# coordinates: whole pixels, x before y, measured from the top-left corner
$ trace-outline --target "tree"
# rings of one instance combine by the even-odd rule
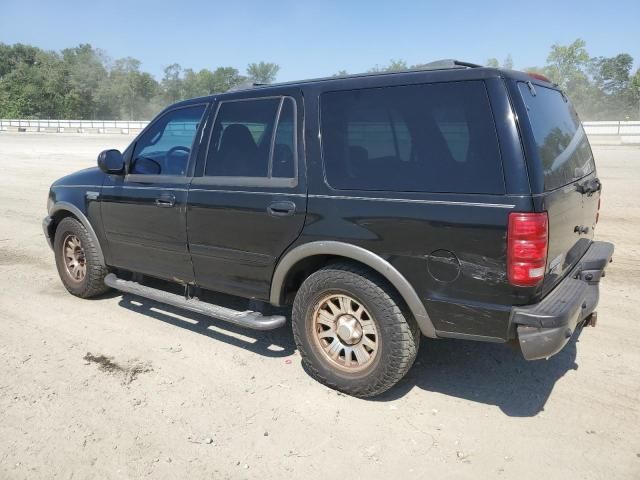
[[[557,44],[553,44],[550,52],[547,58],[547,65],[546,69],[549,76],[555,83],[566,89],[585,82],[587,79],[584,71],[589,64],[590,58],[587,52],[585,40],[577,39],[568,46],[564,46]]]
[[[634,116],[640,120],[640,70],[639,68],[630,80],[630,88],[632,105],[632,109],[636,107],[636,115],[631,114],[633,118]]]
[[[107,71],[104,66],[101,52],[94,49],[88,44],[82,44],[77,47],[66,49],[62,51],[63,68],[67,77],[68,87],[65,96],[64,116],[74,118],[96,118],[96,114],[99,107],[97,96],[101,84],[107,76]]]
[[[249,80],[254,83],[267,84],[273,83],[275,80],[280,67],[276,63],[262,62],[256,63],[250,63],[247,67],[247,75]]]
[[[594,58],[592,61],[594,73],[594,80],[597,87],[607,94],[621,94],[629,87],[630,75],[633,64],[633,59],[630,54],[623,53],[610,58],[602,57]]]
[[[0,118],[147,119],[164,106],[182,99],[220,93],[247,82],[269,83],[275,80],[280,67],[273,63],[261,62],[248,64],[246,77],[235,68],[221,66],[198,70],[184,69],[177,63],[166,67],[160,83],[150,74],[142,71],[140,61],[130,57],[111,61],[104,52],[88,44],[83,44],[57,52],[22,44],[9,45],[0,43]],[[584,120],[597,120],[640,119],[640,71],[632,72],[633,58],[628,53],[620,53],[611,57],[590,58],[584,40],[578,39],[568,45],[553,44],[545,65],[528,67],[525,71],[543,74],[561,86]],[[387,65],[375,65],[369,72],[389,72],[423,68],[425,64],[408,65],[404,59],[391,59]],[[502,63],[503,68],[513,68],[513,61],[508,54]],[[500,62],[495,58],[488,58],[487,66],[500,67]],[[337,75],[342,76],[348,73],[342,69]]]
[[[375,65],[375,66],[368,70],[368,73],[390,72],[407,70],[409,68],[406,61],[401,59],[391,59],[388,65],[384,66]],[[419,68],[421,65],[416,65],[411,68]]]
[[[503,68],[508,69],[513,69],[514,66],[513,61],[511,54],[508,54],[505,58],[504,62],[503,63]]]
[[[180,65],[176,63],[167,66],[164,70],[164,76],[161,82],[162,91],[167,103],[174,103],[184,98],[183,81],[181,77],[182,69]]]
[[[119,107],[120,114],[127,117],[131,120],[145,117],[148,112],[150,100],[158,93],[159,89],[158,84],[152,76],[145,72],[140,72],[140,61],[130,57],[116,60],[115,64],[110,73],[110,88],[111,96]]]

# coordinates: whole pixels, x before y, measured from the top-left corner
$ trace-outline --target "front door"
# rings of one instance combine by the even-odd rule
[[[204,288],[252,298],[268,299],[271,277],[278,258],[298,236],[304,224],[306,211],[306,184],[304,177],[302,142],[302,98],[298,91],[287,89],[276,95],[249,98],[245,95],[219,102],[208,145],[208,152],[189,188],[187,221],[189,236],[189,245],[197,284]]]
[[[194,141],[207,104],[199,104],[169,110],[154,121],[130,148],[132,152],[126,176],[109,176],[102,189],[101,206],[103,225],[109,249],[109,264],[118,267],[152,276],[185,283],[193,281],[193,270],[187,245],[186,224],[186,206],[190,160],[198,143]]]

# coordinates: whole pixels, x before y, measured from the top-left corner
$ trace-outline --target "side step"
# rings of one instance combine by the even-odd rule
[[[212,317],[244,327],[256,330],[269,330],[278,328],[286,324],[286,317],[281,315],[265,316],[258,312],[250,311],[238,311],[194,299],[187,300],[182,296],[142,285],[136,282],[121,279],[111,272],[105,277],[104,282],[107,286],[124,292],[143,297],[162,303]]]

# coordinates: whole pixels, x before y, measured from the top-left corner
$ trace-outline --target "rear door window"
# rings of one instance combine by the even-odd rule
[[[281,98],[267,98],[246,100],[221,102],[214,126],[207,161],[205,175],[210,176],[253,177],[268,177],[269,163],[272,135]]]
[[[550,191],[568,184],[591,173],[595,167],[592,153],[585,132],[575,111],[559,90],[519,82],[518,87],[526,107],[543,170],[545,191]]]
[[[505,190],[500,155],[495,127],[486,90],[483,81],[456,82],[328,92],[321,96],[321,124],[323,156],[327,180],[332,187],[339,189],[502,194]]]
[[[293,179],[296,175],[296,105],[291,97],[270,97],[242,100],[233,100],[221,102],[216,116],[206,161],[205,176],[213,177],[270,178]]]

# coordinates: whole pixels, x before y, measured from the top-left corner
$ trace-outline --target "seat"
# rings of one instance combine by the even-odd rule
[[[260,172],[256,172],[255,160],[257,155],[257,147],[251,133],[246,125],[240,124],[230,124],[224,130],[220,142],[220,146],[214,160],[212,167],[212,172],[207,174],[218,176],[261,176]]]

